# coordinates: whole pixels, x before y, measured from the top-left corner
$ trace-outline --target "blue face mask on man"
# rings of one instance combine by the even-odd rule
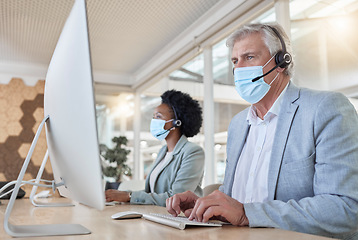
[[[252,104],[254,104],[258,102],[266,95],[270,88],[272,83],[275,81],[279,74],[278,72],[276,76],[270,84],[267,84],[262,77],[258,80],[254,82],[251,81],[258,76],[263,75],[263,68],[275,57],[273,56],[264,66],[260,66],[240,67],[235,69],[234,71],[235,89],[243,99]]]
[[[152,119],[151,121],[150,128],[151,134],[156,138],[161,141],[165,139],[169,133],[173,128],[171,128],[167,130],[164,129],[165,124],[174,120],[174,119],[169,120],[167,121],[160,119]]]

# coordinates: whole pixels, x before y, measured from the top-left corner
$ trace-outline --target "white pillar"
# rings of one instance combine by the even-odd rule
[[[276,0],[275,3],[275,9],[276,17],[276,21],[282,26],[289,38],[291,38],[291,32],[290,34],[291,28],[290,14],[289,7],[289,0]]]
[[[133,133],[134,131],[133,140],[133,148],[134,166],[133,179],[139,180],[144,178],[144,174],[143,163],[141,158],[140,149],[140,145],[141,117],[141,110],[140,106],[141,106],[140,96],[140,92],[136,91],[134,95],[134,112]]]
[[[290,15],[289,0],[276,0],[275,2],[275,6],[276,20],[283,28],[287,35],[290,40],[291,38],[291,22]],[[292,83],[296,83],[294,78],[293,78],[290,80],[294,82]]]
[[[114,118],[112,113],[108,113],[106,116],[105,133],[106,136],[104,144],[108,147],[111,148],[113,147],[112,137],[113,139],[114,135],[115,134],[113,134],[115,130],[114,127]]]
[[[127,117],[123,114],[122,113],[119,117],[120,125],[120,135],[122,136],[126,136],[127,126]]]
[[[204,133],[205,141],[204,145],[205,153],[205,176],[204,180],[206,185],[208,185],[216,182],[216,169],[214,145],[214,112],[213,83],[213,73],[212,52],[212,48],[210,47],[205,48],[203,53],[204,55],[204,106],[203,113]]]

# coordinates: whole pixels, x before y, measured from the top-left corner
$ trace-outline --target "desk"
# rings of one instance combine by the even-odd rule
[[[112,220],[111,215],[120,211],[127,211],[131,210],[143,213],[167,213],[164,207],[144,205],[132,205],[124,204],[112,206],[107,206],[101,211],[79,204],[73,207],[59,207],[41,208],[32,206],[28,199],[18,199],[11,214],[11,222],[15,225],[79,223],[93,232],[87,235],[57,236],[52,237],[22,238],[17,239],[49,239],[58,240],[63,239],[68,240],[97,239],[101,240],[122,239],[144,239],[148,240],[171,239],[197,240],[198,239],[223,239],[227,240],[231,239],[242,240],[258,239],[293,240],[303,240],[307,239],[314,240],[323,240],[328,238],[277,229],[238,227],[228,225],[221,227],[202,227],[188,228],[184,230],[180,230],[143,219]],[[8,200],[2,200],[2,205],[0,205],[0,217],[1,221],[0,234],[0,239],[4,240],[10,239],[15,240],[11,236],[7,235],[3,227],[3,220]]]

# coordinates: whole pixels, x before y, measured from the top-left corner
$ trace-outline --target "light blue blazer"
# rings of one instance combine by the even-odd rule
[[[358,238],[356,232],[358,228],[358,120],[356,111],[348,99],[339,93],[316,91],[297,87],[290,83],[284,95],[279,115],[273,144],[268,176],[268,201],[263,203],[252,203],[244,204],[245,212],[249,220],[250,227],[271,227],[339,238],[353,237],[352,239]],[[236,166],[248,133],[249,126],[246,120],[248,108],[233,118],[228,129],[227,152],[227,161],[224,184],[219,189],[225,193],[231,196]]]
[[[172,158],[159,174],[155,182],[154,193],[151,193],[149,183],[149,178],[153,170],[164,157],[167,152],[167,145],[163,146],[159,152],[153,167],[146,179],[144,191],[132,191],[131,204],[148,204],[164,206],[166,205],[166,199],[174,195],[174,194],[184,192],[189,190],[194,192],[201,197],[202,193],[201,183],[203,178],[205,159],[203,149],[194,143],[188,141],[186,137],[183,134],[174,148]]]

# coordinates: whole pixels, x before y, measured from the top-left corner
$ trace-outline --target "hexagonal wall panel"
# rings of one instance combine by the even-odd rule
[[[4,128],[5,130],[6,133],[6,128],[9,122],[8,117],[6,113],[0,112],[0,128]]]
[[[5,98],[1,98],[0,96],[0,113],[2,113],[6,112],[6,111],[8,104],[7,100]]]
[[[24,99],[27,100],[33,100],[37,95],[38,94],[36,89],[33,87],[25,87],[24,89],[23,87],[22,94]]]
[[[12,78],[8,85],[8,90],[12,92],[12,93],[21,91],[25,86],[25,85],[22,79],[18,78]]]
[[[0,125],[0,143],[4,143],[8,136],[6,129],[6,127],[1,127]]]
[[[0,173],[0,181],[6,181],[5,175],[2,173]]]
[[[9,122],[20,122],[18,121],[22,118],[23,114],[23,113],[20,108],[12,106],[8,108],[10,109],[6,112],[6,114],[8,117]]]
[[[5,88],[6,90],[6,85],[0,84],[0,99],[5,99],[6,93]]]
[[[7,98],[9,106],[13,106],[18,107],[20,106],[24,99],[22,94],[20,93],[22,92],[15,92],[11,94],[9,94],[9,96]]]
[[[34,88],[36,89],[37,93],[42,94],[44,94],[45,82],[44,80],[41,80],[37,82]]]
[[[21,144],[21,145],[18,150],[18,152],[21,158],[25,159],[27,155],[31,145],[30,143],[25,143]]]
[[[25,159],[38,127],[43,118],[44,81],[38,81],[35,86],[26,86],[20,78],[14,78],[6,85],[0,83],[0,166],[0,181],[9,181],[17,179],[20,170]],[[27,180],[35,178],[47,149],[45,134],[45,130],[42,130],[31,160],[26,171],[25,180]],[[53,179],[50,163],[48,163],[45,168],[42,179]],[[26,197],[31,193],[26,191]],[[25,187],[28,190],[32,188]]]
[[[34,111],[33,116],[35,118],[36,122],[37,122],[41,123],[44,118],[44,111],[43,107],[39,107]]]
[[[8,124],[7,128],[7,132],[9,136],[15,136],[19,135],[22,130],[22,127],[20,123],[19,122],[11,121]]]

